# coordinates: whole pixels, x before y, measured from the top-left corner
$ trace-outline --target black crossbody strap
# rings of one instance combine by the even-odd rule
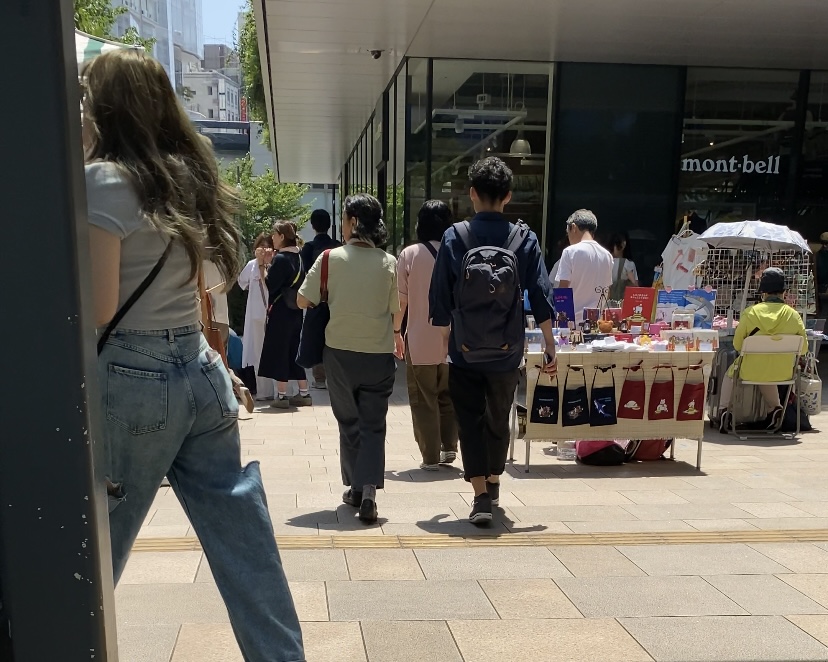
[[[145,292],[156,278],[166,262],[172,249],[172,239],[167,245],[163,253],[151,271],[129,298],[117,312],[99,338],[97,346],[97,353],[100,355],[110,335],[125,316]]]
[[[438,254],[437,249],[435,249],[431,242],[425,241],[423,242],[419,242],[427,248],[434,258],[436,260]]]

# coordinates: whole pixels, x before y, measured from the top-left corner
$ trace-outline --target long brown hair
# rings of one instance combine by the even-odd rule
[[[83,71],[84,101],[84,121],[87,126],[86,161],[106,160],[118,164],[132,181],[141,202],[142,210],[149,222],[161,232],[180,241],[187,251],[191,266],[190,278],[195,276],[202,260],[210,259],[217,265],[228,282],[237,278],[241,265],[241,237],[233,216],[237,208],[237,199],[233,190],[221,180],[210,141],[199,135],[178,101],[166,72],[158,61],[138,50],[122,49],[104,54],[94,59]]]

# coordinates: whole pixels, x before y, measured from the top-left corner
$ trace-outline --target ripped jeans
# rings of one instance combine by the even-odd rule
[[[120,578],[131,549],[165,475],[198,536],[230,616],[230,620],[245,662],[302,662],[304,658],[301,630],[275,540],[258,463],[241,466],[238,405],[220,357],[210,350],[197,325],[168,331],[117,331],[112,334],[99,358],[104,436],[109,455],[110,526],[115,582]]]

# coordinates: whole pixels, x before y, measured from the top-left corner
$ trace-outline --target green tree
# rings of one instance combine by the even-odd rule
[[[263,78],[255,17],[253,9],[252,0],[246,0],[240,31],[237,37],[236,51],[238,50],[243,82],[244,94],[247,99],[249,118],[262,123],[262,144],[270,145],[270,129],[267,115],[266,90]]]
[[[268,168],[263,175],[257,176],[253,175],[253,160],[249,155],[229,163],[221,172],[226,183],[238,190],[243,205],[238,218],[241,231],[247,247],[251,250],[256,237],[263,232],[270,232],[275,221],[287,219],[296,221],[298,228],[303,227],[309,219],[312,205],[301,203],[302,198],[310,189],[305,185],[279,182],[273,170]]]
[[[157,39],[143,39],[134,27],[128,28],[123,37],[117,37],[112,33],[112,29],[118,17],[128,11],[125,6],[113,7],[110,0],[73,0],[75,28],[90,35],[126,44],[142,46],[150,54]]]

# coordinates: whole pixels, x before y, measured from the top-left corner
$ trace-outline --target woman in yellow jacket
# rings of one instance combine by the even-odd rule
[[[741,351],[745,338],[755,335],[799,335],[806,339],[803,349],[803,354],[807,346],[807,334],[800,314],[784,302],[785,276],[781,269],[770,267],[763,272],[758,289],[763,301],[749,308],[742,313],[733,341],[735,350]],[[740,370],[742,378],[749,381],[766,382],[790,380],[791,360],[784,356],[743,356]],[[757,386],[772,412],[770,429],[778,429],[784,410],[780,401],[777,385]],[[730,401],[733,388],[733,365],[723,381],[720,402],[721,409],[726,409]],[[730,426],[730,412],[724,411],[720,417],[720,431],[725,432]]]

